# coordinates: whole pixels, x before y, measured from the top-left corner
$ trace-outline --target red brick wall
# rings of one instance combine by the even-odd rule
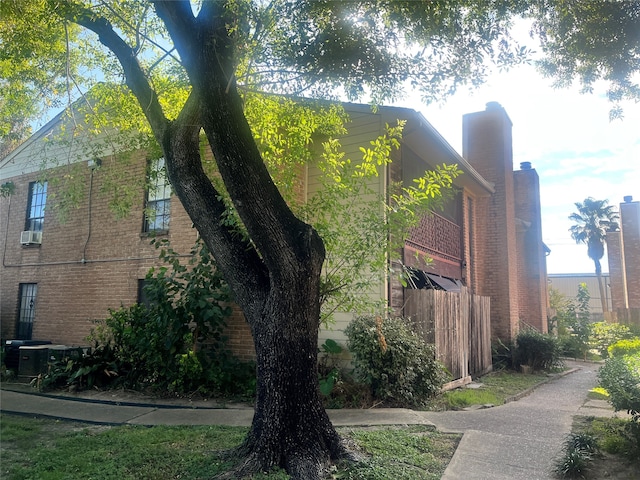
[[[42,242],[40,246],[20,246],[19,235],[25,227],[29,182],[36,180],[41,176],[40,172],[12,178],[16,188],[13,196],[0,200],[0,219],[5,223],[0,231],[0,250],[5,251],[0,288],[0,315],[3,339],[14,337],[18,311],[19,283],[37,283],[36,313],[33,328],[33,338],[71,345],[85,345],[95,319],[105,318],[108,309],[131,305],[137,300],[138,280],[143,279],[150,268],[159,263],[157,250],[149,244],[150,238],[142,233],[145,191],[141,184],[127,187],[133,189],[135,201],[128,216],[117,220],[109,209],[109,201],[114,192],[101,193],[107,186],[106,179],[113,162],[105,158],[104,165],[93,173],[93,180],[91,214],[91,232],[89,237],[89,203],[87,199],[92,172],[88,167],[73,174],[84,176],[85,196],[70,212],[65,222],[61,223],[52,208],[59,190],[53,181],[49,181]],[[197,233],[180,202],[174,195],[171,199],[171,215],[169,232],[166,236],[175,250],[186,257],[197,238]],[[229,330],[234,336],[232,351],[245,359],[255,357],[249,329],[241,313],[236,311],[229,322]],[[141,178],[145,173],[146,157],[140,153],[125,167],[130,178]],[[49,178],[69,174],[65,167],[49,171]]]
[[[255,360],[256,356],[255,349],[250,328],[245,319],[243,312],[235,305],[232,315],[227,321],[227,327],[225,334],[228,338],[227,345],[235,356],[242,360],[246,361]]]
[[[405,251],[410,250],[409,255],[404,255],[407,265],[425,270],[425,266],[414,265],[416,261],[412,254],[417,252],[422,255],[426,254],[433,259],[433,264],[426,271],[430,273],[457,279],[461,279],[462,275],[461,269],[463,248],[461,244],[462,240],[462,234],[461,227],[453,222],[437,214],[433,213],[423,217],[418,225],[410,231]]]
[[[492,324],[492,338],[510,339],[517,334],[519,312],[517,282],[517,257],[515,223],[511,122],[503,108],[496,104],[489,104],[486,111],[464,115],[463,120],[463,155],[476,170],[487,180],[494,183],[495,193],[489,198],[479,198],[474,208],[477,213],[476,232],[477,238],[481,240],[476,243],[476,260],[475,264],[477,279],[475,290],[477,294],[491,297]]]
[[[629,308],[640,308],[640,201],[628,201],[620,204],[621,229],[622,233],[623,241],[622,240],[625,263],[625,270],[627,286],[628,304]]]

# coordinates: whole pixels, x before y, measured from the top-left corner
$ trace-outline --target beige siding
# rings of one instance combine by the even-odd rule
[[[347,110],[351,120],[347,125],[348,135],[340,139],[345,156],[355,162],[361,161],[362,155],[359,147],[370,147],[370,142],[383,133],[384,124],[381,116],[367,111],[351,111]],[[333,316],[333,322],[328,329],[322,329],[320,333],[320,343],[329,338],[337,341],[346,346],[346,338],[343,331],[352,319],[353,315],[349,313],[339,312]],[[307,187],[308,199],[321,189],[321,171],[316,167],[310,166],[307,171],[308,178]],[[386,169],[381,167],[379,176],[369,184],[373,192],[372,197],[384,193],[386,188]],[[387,287],[385,282],[372,288],[368,295],[372,300],[387,299]]]
[[[79,128],[74,128],[72,124],[64,126],[60,120],[61,116],[58,116],[6,157],[0,160],[0,181],[5,181],[10,178],[42,171],[60,166],[103,157],[125,150],[124,146],[119,144],[119,140],[115,131],[103,133],[98,136],[91,136],[86,131]]]

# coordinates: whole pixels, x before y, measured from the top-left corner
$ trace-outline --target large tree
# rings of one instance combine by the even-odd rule
[[[576,202],[575,204],[577,211],[571,214],[568,218],[575,223],[570,228],[570,232],[573,239],[578,243],[586,244],[588,257],[593,260],[595,267],[595,272],[598,280],[602,309],[603,313],[608,312],[608,308],[602,278],[602,270],[600,261],[604,255],[606,240],[606,232],[610,230],[615,231],[618,227],[618,221],[619,217],[613,206],[608,204],[608,200],[596,200],[590,197],[581,202]]]
[[[444,98],[462,84],[481,84],[491,65],[508,66],[524,60],[529,52],[518,47],[509,36],[510,23],[516,14],[536,15],[540,32],[554,53],[548,64],[562,66],[565,59],[578,58],[575,50],[553,47],[556,30],[567,40],[576,38],[576,29],[564,28],[575,2],[540,0],[451,1],[215,0],[190,1],[182,0],[3,0],[1,22],[0,85],[23,93],[32,100],[11,104],[11,108],[23,108],[26,116],[40,110],[44,100],[72,90],[85,76],[100,70],[99,80],[121,78],[135,98],[163,154],[172,186],[219,265],[250,325],[256,348],[258,371],[257,399],[253,424],[241,449],[245,459],[236,475],[282,466],[295,478],[316,479],[329,462],[348,455],[323,408],[317,389],[316,358],[320,308],[320,282],[325,253],[323,241],[315,230],[293,214],[269,174],[244,113],[244,93],[254,90],[332,97],[366,98],[375,102],[397,98],[405,88],[419,89],[426,101]],[[638,95],[628,71],[637,70],[638,38],[590,28],[584,30],[590,41],[578,47],[585,51],[601,41],[624,51],[622,58],[600,50],[580,61],[580,66],[593,65],[587,80],[612,70],[620,75],[607,78],[614,83],[622,78],[625,91]],[[199,138],[203,131],[225,189],[247,235],[241,235],[225,221],[228,205],[205,172]],[[619,27],[632,32],[638,25],[638,9],[630,2],[590,2],[602,10],[615,9],[626,22]],[[167,86],[173,82],[182,85],[185,97],[169,95]],[[7,75],[13,63],[21,67],[22,75]],[[45,88],[61,81],[67,88]],[[575,75],[565,68],[562,74]]]

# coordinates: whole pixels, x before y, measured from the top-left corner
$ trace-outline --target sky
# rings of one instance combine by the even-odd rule
[[[634,200],[640,200],[640,104],[629,102],[623,104],[623,120],[609,121],[610,104],[606,97],[606,86],[600,83],[592,94],[581,94],[577,85],[571,88],[553,89],[551,79],[543,78],[532,65],[523,65],[510,71],[493,75],[484,86],[472,92],[460,91],[443,104],[418,108],[426,118],[458,152],[462,154],[462,116],[467,113],[485,110],[487,102],[496,101],[504,107],[513,124],[513,155],[514,169],[519,169],[520,162],[530,162],[540,177],[543,240],[552,251],[547,258],[548,273],[595,273],[595,268],[592,260],[588,258],[586,244],[577,245],[568,231],[572,223],[567,217],[576,210],[575,202],[582,202],[585,198],[606,199],[618,210],[624,196],[632,195]],[[415,100],[395,105],[416,108]],[[609,272],[605,254],[602,263],[603,272]]]

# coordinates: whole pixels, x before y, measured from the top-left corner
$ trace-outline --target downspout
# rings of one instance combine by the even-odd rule
[[[101,159],[98,159],[89,161],[89,166],[91,170],[90,175],[90,180],[88,198],[88,228],[86,240],[83,247],[82,258],[80,263],[85,264],[87,263],[86,257],[86,253],[87,247],[91,237],[92,229],[92,195],[94,175],[95,169],[101,165]]]
[[[10,194],[9,193],[8,198],[7,220],[6,222],[5,235],[3,252],[2,263],[3,267],[6,267],[6,254],[8,241],[8,237],[10,220],[10,215],[11,201],[12,195]]]

